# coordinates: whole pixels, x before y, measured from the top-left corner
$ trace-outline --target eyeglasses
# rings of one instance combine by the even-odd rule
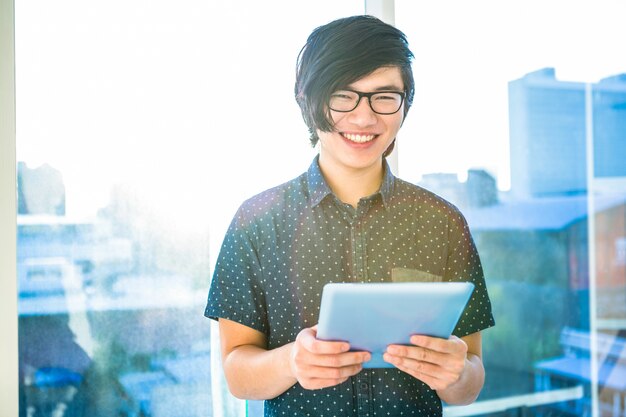
[[[405,96],[405,92],[391,91],[381,91],[366,93],[349,90],[341,90],[333,93],[330,98],[328,105],[331,110],[339,112],[348,112],[352,111],[359,105],[361,98],[366,97],[373,112],[383,115],[388,115],[396,113],[401,107]]]

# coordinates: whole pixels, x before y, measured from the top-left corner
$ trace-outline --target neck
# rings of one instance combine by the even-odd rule
[[[333,192],[341,201],[356,207],[360,199],[371,195],[378,191],[381,186],[384,172],[382,162],[374,166],[362,169],[355,169],[324,163],[324,159],[320,158],[319,163],[321,171],[326,181]]]

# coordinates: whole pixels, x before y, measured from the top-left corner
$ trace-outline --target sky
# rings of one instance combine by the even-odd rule
[[[33,168],[47,162],[62,172],[66,185],[68,215],[92,216],[107,203],[113,184],[131,184],[155,210],[178,220],[182,228],[193,229],[215,217],[229,220],[235,207],[246,197],[293,178],[305,170],[315,153],[293,97],[296,56],[312,29],[337,17],[364,12],[361,0],[278,2],[281,12],[260,2],[179,1],[145,0],[95,2],[30,0],[16,2],[16,67],[17,157]],[[614,0],[577,1],[497,0],[420,2],[396,0],[396,26],[406,33],[415,56],[416,99],[398,139],[399,175],[413,182],[430,172],[455,172],[462,178],[468,168],[484,168],[496,176],[501,190],[509,187],[508,120],[507,82],[544,67],[555,67],[557,80],[591,82],[626,71],[626,54],[622,53],[626,30],[626,2]]]
[[[547,67],[555,68],[557,80],[594,83],[605,77],[626,72],[626,54],[620,52],[626,39],[626,27],[622,22],[626,12],[626,2],[613,0],[489,0],[457,1],[446,0],[431,2],[396,0],[396,26],[405,31],[416,54],[414,69],[416,80],[416,100],[401,135],[400,172],[414,180],[425,172],[456,172],[461,175],[469,168],[485,168],[497,177],[499,188],[506,190],[510,186],[508,132],[508,82],[522,77],[526,74]],[[428,141],[428,152],[423,150]]]

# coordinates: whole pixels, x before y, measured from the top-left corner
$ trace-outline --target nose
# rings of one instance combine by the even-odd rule
[[[355,109],[348,113],[349,121],[355,125],[364,126],[374,125],[377,121],[377,115],[371,108],[369,100],[367,97],[360,97],[360,100]]]

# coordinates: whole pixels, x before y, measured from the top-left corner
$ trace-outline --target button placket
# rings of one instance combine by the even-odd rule
[[[360,417],[368,417],[373,415],[371,392],[370,376],[368,371],[364,370],[359,374],[357,375],[355,383],[356,387],[357,397],[357,415]]]

